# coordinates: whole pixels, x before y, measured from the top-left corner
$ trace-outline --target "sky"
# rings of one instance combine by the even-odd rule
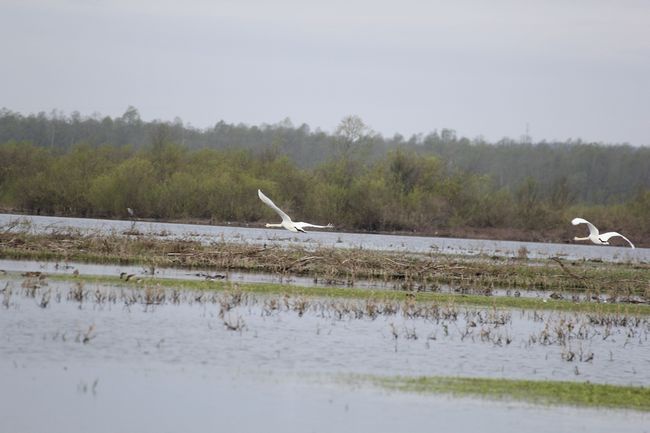
[[[602,0],[463,0],[447,1],[317,0],[228,0],[3,0],[0,4],[0,107],[26,114],[53,110],[119,116],[131,105],[138,109],[143,119],[170,121],[177,117],[197,128],[209,128],[219,121],[252,125],[273,124],[287,118],[331,133],[346,115],[358,115],[375,131],[389,138],[397,133],[406,137],[450,127],[461,136],[497,141],[504,137],[518,139],[527,131],[534,141],[578,139],[608,143],[650,144],[650,1]]]

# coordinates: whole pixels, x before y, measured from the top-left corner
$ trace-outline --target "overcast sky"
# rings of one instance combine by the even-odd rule
[[[208,127],[219,121],[250,124],[275,123],[289,117],[296,126],[303,123],[331,132],[345,115],[356,114],[382,135],[426,133],[448,127],[469,138],[481,135],[491,141],[524,135],[527,123],[533,140],[580,138],[584,140],[650,145],[650,1],[587,0],[583,1],[467,0],[446,1],[308,0],[176,0],[61,0],[57,1],[3,0],[0,5],[0,106],[26,114],[55,109],[119,116],[132,104],[145,120],[173,120],[176,116],[198,128]]]

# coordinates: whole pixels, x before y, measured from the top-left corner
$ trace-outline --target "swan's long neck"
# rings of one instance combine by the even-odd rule
[[[589,240],[590,240],[590,237],[574,237],[574,240],[578,241]]]
[[[265,226],[269,228],[279,228],[284,227],[282,226],[284,225],[280,224],[267,223]]]

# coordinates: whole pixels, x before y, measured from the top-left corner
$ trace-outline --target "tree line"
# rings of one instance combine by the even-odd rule
[[[160,219],[204,219],[216,223],[269,221],[278,217],[257,199],[256,189],[261,189],[291,215],[318,223],[332,222],[340,229],[376,231],[411,231],[431,234],[439,230],[471,227],[480,229],[493,228],[571,232],[570,219],[576,215],[591,219],[600,226],[623,231],[635,240],[650,237],[650,189],[641,189],[629,200],[612,205],[578,203],[567,177],[556,181],[552,188],[546,188],[531,175],[513,187],[503,185],[492,175],[464,169],[440,157],[398,145],[381,156],[367,158],[372,151],[372,141],[350,131],[342,131],[338,139],[330,142],[332,157],[312,167],[302,167],[288,156],[273,150],[194,148],[174,142],[166,125],[157,125],[144,146],[77,143],[63,150],[12,140],[0,145],[0,206],[8,209],[40,214],[118,218],[128,218],[126,207],[134,208],[137,217]]]
[[[446,129],[408,138],[397,135],[387,138],[375,133],[356,116],[346,117],[332,134],[312,129],[307,125],[294,126],[289,119],[270,125],[251,126],[218,122],[213,127],[198,129],[177,118],[170,122],[155,121],[144,122],[136,108],[130,106],[121,117],[99,116],[83,116],[77,112],[67,115],[58,112],[24,115],[5,109],[0,110],[0,144],[11,141],[27,142],[46,149],[56,155],[65,154],[81,142],[94,148],[107,145],[139,151],[149,148],[156,139],[175,143],[189,150],[213,149],[250,151],[253,157],[265,158],[286,155],[299,169],[314,169],[326,162],[346,157],[352,147],[363,148],[363,156],[369,164],[376,164],[397,150],[426,157],[436,157],[448,172],[458,171],[487,176],[495,188],[509,190],[512,194],[532,177],[538,194],[545,196],[568,194],[570,202],[594,205],[620,204],[635,199],[650,187],[650,147],[635,147],[623,144],[607,145],[576,140],[531,143],[530,137],[514,140],[506,138],[492,144],[480,138],[458,137],[455,131]]]

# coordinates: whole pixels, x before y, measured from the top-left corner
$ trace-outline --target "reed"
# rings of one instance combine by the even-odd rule
[[[592,297],[605,296],[616,302],[650,302],[650,265],[634,263],[605,263],[589,261],[568,261],[557,258],[542,260],[525,259],[522,253],[516,258],[454,256],[441,254],[402,254],[359,249],[321,248],[310,250],[300,247],[283,248],[235,243],[216,242],[210,245],[204,245],[192,239],[171,239],[149,236],[125,236],[118,234],[84,234],[74,231],[68,231],[37,235],[26,232],[0,232],[0,258],[142,265],[154,270],[163,267],[173,267],[189,269],[201,268],[225,272],[232,270],[275,273],[279,276],[309,276],[326,283],[353,286],[361,279],[390,283],[397,289],[419,292],[438,291],[441,285],[448,285],[458,292],[473,291],[488,296],[495,287],[513,291],[530,290],[542,290],[554,292],[556,296],[565,296],[561,293],[577,293]],[[223,275],[217,273],[215,279]]]

